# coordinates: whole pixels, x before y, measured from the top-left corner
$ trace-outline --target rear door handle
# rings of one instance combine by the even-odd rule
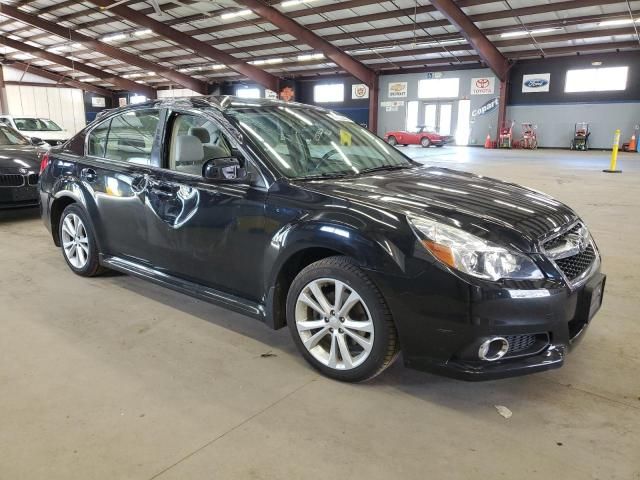
[[[97,174],[95,170],[91,168],[85,168],[81,170],[81,178],[91,183],[96,181],[97,179]]]

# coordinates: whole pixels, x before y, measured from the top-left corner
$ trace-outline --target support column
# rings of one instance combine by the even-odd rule
[[[375,79],[374,84],[369,86],[369,109],[368,124],[368,128],[372,133],[377,135],[378,122],[379,84],[378,78],[377,74]]]
[[[0,113],[4,114],[8,114],[8,105],[7,101],[5,83],[4,84],[3,68],[0,64]]]
[[[500,82],[499,98],[498,115],[498,121],[496,137],[499,141],[500,131],[506,120],[506,113],[508,97],[508,91],[510,83],[509,80],[509,76],[507,73],[507,78]]]

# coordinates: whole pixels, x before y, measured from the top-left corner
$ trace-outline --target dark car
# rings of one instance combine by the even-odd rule
[[[420,145],[426,148],[432,146],[441,147],[447,144],[454,142],[454,137],[450,135],[441,135],[434,130],[433,128],[424,126],[419,126],[408,131],[389,131],[384,134],[384,140],[393,146],[398,145],[408,146],[409,145]]]
[[[419,165],[345,117],[328,110],[284,102],[226,97],[204,97],[181,100],[157,101],[116,110],[100,118],[44,160],[40,183],[42,216],[70,268],[79,275],[94,276],[106,268],[128,273],[255,317],[274,329],[287,325],[302,355],[323,374],[345,381],[362,381],[380,373],[401,352],[407,366],[471,380],[499,378],[557,368],[600,306],[604,283],[598,250],[584,223],[571,209],[548,196],[520,186],[462,172]]]
[[[0,209],[24,207],[34,207],[38,205],[40,197],[37,190],[38,174],[40,163],[40,157],[43,151],[32,145],[30,141],[11,127],[0,124]]]

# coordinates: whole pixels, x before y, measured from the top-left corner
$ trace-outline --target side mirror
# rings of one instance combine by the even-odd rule
[[[208,160],[203,167],[203,177],[207,179],[241,183],[249,183],[250,177],[244,168],[241,168],[238,158],[232,157],[225,157]]]
[[[44,142],[41,138],[37,137],[30,137],[30,143],[35,146],[37,146],[43,144]]]

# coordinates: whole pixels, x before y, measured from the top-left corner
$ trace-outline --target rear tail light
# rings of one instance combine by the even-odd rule
[[[48,165],[50,161],[49,152],[44,152],[41,157],[40,167],[39,171],[41,175]]]

